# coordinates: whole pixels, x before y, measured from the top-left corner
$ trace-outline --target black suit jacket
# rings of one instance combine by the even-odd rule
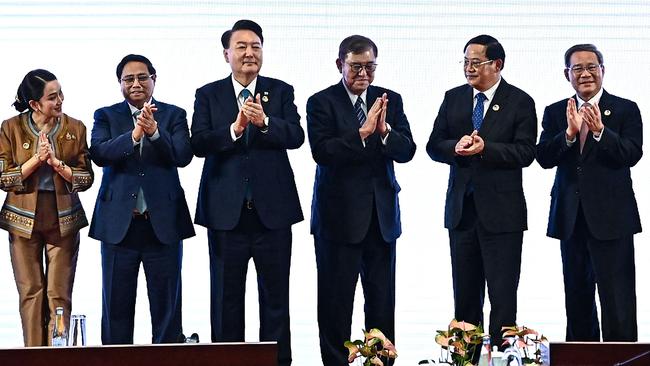
[[[545,110],[542,125],[543,129],[537,149],[537,160],[543,168],[557,167],[554,184],[551,193],[551,203],[547,236],[565,240],[573,233],[579,204],[582,208],[585,220],[592,235],[599,240],[612,240],[641,231],[640,219],[632,185],[630,170],[642,157],[642,123],[639,109],[634,102],[615,96],[603,91],[599,104],[604,131],[599,142],[593,140],[593,134],[589,132],[581,155],[578,140],[569,148],[566,143],[565,131],[567,127],[566,108],[568,99],[564,99],[549,106]]]
[[[147,204],[151,224],[158,239],[164,243],[176,243],[182,239],[194,236],[194,230],[183,190],[180,184],[177,168],[187,166],[193,157],[189,141],[189,134],[185,111],[179,107],[153,100],[158,109],[153,115],[158,124],[159,138],[153,141],[145,137],[141,140],[143,145],[140,155],[140,147],[133,145],[131,134],[134,127],[133,117],[126,101],[99,109],[95,112],[91,140],[90,152],[91,158],[98,166],[103,167],[103,174],[89,233],[90,237],[112,244],[121,242],[130,226],[139,188],[142,187]]]
[[[261,102],[265,113],[269,118],[269,127],[265,134],[251,123],[247,147],[244,136],[233,142],[230,132],[230,126],[236,119],[239,109],[230,75],[224,79],[205,85],[197,90],[191,129],[192,133],[191,142],[194,154],[205,159],[199,191],[195,222],[210,229],[219,230],[232,230],[238,224],[246,192],[246,183],[250,183],[255,207],[262,223],[269,229],[285,228],[303,219],[293,173],[286,150],[299,148],[304,141],[304,132],[300,124],[300,117],[295,106],[292,86],[276,79],[258,76],[255,93],[262,96]]]
[[[311,233],[328,240],[351,243],[361,242],[368,231],[375,202],[381,233],[385,241],[392,242],[401,235],[401,227],[398,194],[400,187],[395,177],[393,161],[401,163],[408,162],[413,158],[416,148],[403,107],[401,96],[390,90],[373,86],[368,87],[366,99],[369,106],[385,92],[389,97],[386,120],[392,128],[385,147],[377,133],[371,135],[363,146],[359,133],[359,124],[349,97],[341,82],[311,96],[307,103],[307,113],[308,133],[313,157],[317,165],[312,204]]]
[[[461,137],[472,134],[473,88],[466,84],[447,91],[437,117],[427,145],[427,152],[432,159],[450,165],[450,171],[445,209],[445,228],[454,229],[459,223],[462,216],[463,201],[470,184],[473,188],[473,194],[478,218],[485,228],[494,233],[523,231],[527,229],[527,210],[522,184],[522,168],[530,165],[534,159],[537,124],[534,101],[528,94],[501,79],[500,83],[485,115],[479,134],[486,141],[482,154],[466,157],[455,155],[455,145]]]

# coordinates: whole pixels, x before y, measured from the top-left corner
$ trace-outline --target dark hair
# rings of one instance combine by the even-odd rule
[[[117,66],[116,73],[118,80],[120,80],[122,75],[123,70],[126,64],[130,62],[139,62],[144,63],[147,67],[149,74],[154,75],[156,74],[156,71],[150,60],[144,56],[140,55],[133,54],[129,54],[122,59]]]
[[[376,44],[370,39],[366,37],[359,35],[353,35],[346,38],[340,43],[338,56],[339,60],[344,61],[347,54],[349,53],[358,54],[368,50],[372,49],[375,57],[379,56],[378,55],[378,50]]]
[[[578,44],[571,47],[566,51],[564,57],[565,65],[568,69],[570,66],[570,59],[573,53],[581,51],[593,52],[596,56],[600,65],[604,62],[602,53],[598,50],[596,46],[592,44]]]
[[[464,53],[470,44],[477,44],[486,46],[486,57],[491,60],[495,60],[502,59],[502,64],[501,69],[503,69],[505,64],[505,51],[503,47],[496,38],[492,37],[493,36],[483,34],[475,37],[469,40],[465,45],[463,49]]]
[[[252,20],[243,19],[237,21],[230,30],[224,32],[221,37],[221,42],[224,49],[228,50],[232,33],[238,30],[248,30],[253,32],[259,37],[262,44],[264,43],[264,39],[262,34],[262,30],[261,26]]]
[[[29,105],[29,101],[33,100],[37,101],[40,100],[44,93],[45,85],[49,82],[57,79],[55,75],[48,71],[43,69],[35,69],[26,74],[18,88],[14,103],[12,104],[17,111],[22,112],[28,109],[33,110]]]

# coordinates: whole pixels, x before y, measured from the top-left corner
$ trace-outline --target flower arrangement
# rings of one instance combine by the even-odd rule
[[[390,360],[397,358],[397,353],[394,345],[379,329],[374,328],[369,331],[363,330],[364,336],[364,340],[347,341],[343,344],[349,351],[348,362],[350,363],[360,357],[364,357],[365,359],[362,366],[381,366],[390,366]],[[386,362],[386,365],[382,359],[383,357]]]
[[[476,325],[466,322],[453,319],[448,326],[447,330],[438,330],[434,340],[448,353],[443,353],[437,363],[444,363],[455,366],[473,366],[478,359],[478,353],[483,341],[483,337],[487,335],[480,324]],[[502,336],[504,340],[503,346],[511,345],[512,352],[521,356],[521,360],[524,365],[537,365],[548,364],[548,355],[544,351],[548,349],[547,344],[548,340],[533,329],[522,326],[502,327]],[[429,360],[423,360],[419,364],[430,364]]]
[[[456,366],[465,366],[472,365],[472,359],[480,346],[484,335],[482,326],[479,324],[478,326],[470,323],[453,319],[448,326],[447,330],[438,330],[435,339],[436,343],[449,352],[446,358],[440,360],[440,362]]]
[[[513,345],[520,350],[522,357],[522,362],[524,365],[528,365],[532,364],[537,365],[548,363],[547,356],[543,351],[546,347],[545,345],[548,341],[545,336],[530,328],[523,326],[512,326],[510,327],[502,327],[503,336],[504,340],[504,344],[508,344],[507,338],[514,338]]]

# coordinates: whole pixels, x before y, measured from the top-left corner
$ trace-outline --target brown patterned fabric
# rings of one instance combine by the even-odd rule
[[[23,180],[21,172],[21,165],[32,157],[37,151],[38,133],[29,125],[29,113],[23,113],[3,122],[0,131],[0,168],[0,188],[8,192],[5,202],[0,211],[0,227],[12,233],[30,239],[34,224],[35,211],[38,193],[38,176],[33,174]],[[60,235],[66,236],[88,225],[85,213],[81,205],[77,192],[87,190],[92,184],[94,178],[86,140],[86,128],[82,122],[64,114],[53,137],[56,156],[72,169],[72,182],[68,182],[58,174],[53,174]]]

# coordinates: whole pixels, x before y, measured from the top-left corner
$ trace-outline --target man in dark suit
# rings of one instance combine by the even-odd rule
[[[152,343],[178,342],[182,333],[181,312],[181,280],[182,240],[195,234],[176,168],[189,165],[192,156],[185,110],[178,107],[152,99],[156,78],[156,72],[151,62],[144,56],[131,54],[124,57],[118,65],[116,72],[125,101],[95,111],[90,150],[92,160],[104,170],[90,229],[90,236],[101,241],[102,265],[102,344],[133,344],[134,319],[138,273],[141,262],[146,276],[152,323]]]
[[[313,157],[317,164],[312,205],[311,232],[314,236],[318,275],[318,319],[322,360],[325,365],[347,365],[347,350],[343,345],[350,337],[355,287],[360,274],[365,296],[365,325],[367,329],[378,328],[390,339],[394,340],[395,278],[395,243],[401,233],[400,212],[398,200],[399,187],[392,162],[406,163],[413,158],[416,148],[399,94],[384,88],[372,86],[376,67],[377,47],[373,41],[363,36],[353,35],[341,41],[336,64],[343,77],[340,82],[321,91],[309,98],[307,105],[308,134]]]
[[[640,219],[632,185],[630,170],[642,157],[642,123],[639,109],[634,102],[612,95],[602,88],[602,81],[605,71],[602,54],[593,44],[579,44],[568,49],[565,54],[565,77],[576,91],[576,95],[552,104],[545,109],[542,125],[543,129],[537,149],[537,160],[543,168],[557,167],[552,193],[547,235],[561,240],[567,323],[566,341],[600,341],[600,334],[594,288],[598,286],[602,315],[602,337],[604,341],[637,341],[634,245],[632,235],[641,231]]]
[[[501,327],[516,325],[517,292],[520,270],[523,231],[527,229],[526,205],[522,184],[522,168],[529,166],[534,159],[536,134],[536,113],[533,99],[524,92],[506,82],[501,76],[505,60],[505,50],[496,39],[487,35],[480,35],[467,42],[464,49],[464,73],[468,83],[446,92],[427,145],[427,152],[433,160],[451,165],[445,209],[445,227],[449,230],[454,296],[455,318],[475,324],[484,324],[483,309],[486,281],[491,307],[489,330],[493,344],[501,345]]]
[[[260,310],[260,341],[278,341],[279,365],[289,365],[291,361],[289,304],[289,280],[292,236],[291,225],[303,219],[293,173],[287,154],[287,149],[297,149],[304,141],[304,134],[294,101],[293,87],[281,81],[261,76],[263,36],[261,27],[251,20],[240,20],[222,36],[223,54],[233,73],[224,79],[205,85],[197,90],[193,117],[191,142],[195,155],[205,158],[197,205],[196,223],[208,228],[211,282],[211,324],[213,341],[244,341],[246,275],[249,259],[253,258],[257,270]]]

